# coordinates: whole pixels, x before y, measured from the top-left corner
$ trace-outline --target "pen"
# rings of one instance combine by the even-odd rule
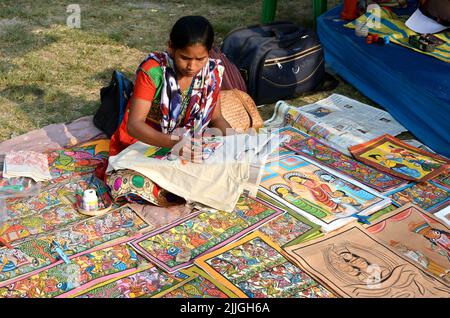
[[[58,242],[54,240],[53,239],[52,244],[54,247],[56,252],[66,264],[69,264],[70,262],[69,258],[67,256],[64,252],[62,248]]]

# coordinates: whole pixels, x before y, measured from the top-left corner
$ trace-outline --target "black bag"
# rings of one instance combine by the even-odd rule
[[[323,50],[322,46],[315,32],[311,30],[299,27],[289,22],[275,22],[269,24],[252,26],[235,30],[229,33],[225,38],[222,45],[222,51],[240,70],[247,85],[248,91],[257,104],[273,103],[281,99],[291,99],[302,93],[314,90],[323,80],[325,72]]]
[[[122,121],[128,101],[132,94],[134,86],[132,82],[128,79],[118,70],[113,71],[111,82],[108,86],[101,88],[100,92],[101,104],[93,119],[94,125],[105,133],[110,138],[117,129]]]

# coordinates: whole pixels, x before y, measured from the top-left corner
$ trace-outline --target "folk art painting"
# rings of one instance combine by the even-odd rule
[[[208,254],[201,256],[194,263],[207,273],[224,285],[239,297],[244,298],[294,297],[299,298],[333,298],[334,294],[289,260],[278,246],[262,233],[256,231],[239,240]]]
[[[436,183],[430,181],[428,182],[413,183],[391,192],[386,195],[392,199],[393,203],[398,206],[402,206],[407,204],[412,203],[431,213],[434,213],[450,205],[450,189]]]
[[[56,183],[50,183],[41,188],[40,193],[34,196],[9,199],[6,202],[5,209],[0,216],[0,243],[7,245],[14,242],[18,243],[32,236],[51,232],[60,228],[82,220],[88,218],[79,213],[76,208],[77,194],[89,188],[94,188],[99,197],[108,196],[106,185],[91,174],[85,174]]]
[[[204,137],[202,143],[197,145],[202,147],[203,156],[202,156],[204,160],[208,159],[215,151],[224,145],[223,139],[220,137]],[[170,148],[163,148],[154,146],[150,146],[144,154],[147,157],[163,160],[176,160],[177,156],[172,154]]]
[[[196,257],[230,242],[234,239],[241,236],[282,213],[282,211],[266,205],[262,202],[251,198],[242,196],[239,200],[233,212],[228,212],[217,210],[200,211],[193,213],[186,218],[138,238],[130,243],[134,248],[145,257],[170,273],[191,265]]]
[[[127,273],[127,271],[133,271],[142,262],[134,251],[125,243],[120,243],[115,245],[98,248],[92,250],[88,252],[82,253],[71,258],[70,263],[58,262],[49,266],[43,270],[30,276],[21,279],[0,288],[0,297],[7,298],[44,298],[65,297],[71,293],[75,293],[81,290],[109,279],[113,275],[119,273]]]
[[[380,170],[397,176],[404,179],[413,181],[422,182],[434,177],[446,171],[450,166],[450,161],[445,158],[425,151],[409,145],[390,135],[383,135],[368,142],[354,146],[349,148],[350,152],[359,160]]]
[[[412,261],[418,266],[444,283],[450,286],[450,233],[449,229],[443,222],[414,205],[408,205],[392,212],[384,216],[367,229],[370,234],[376,237],[395,250],[396,253]]]
[[[442,186],[447,189],[450,189],[450,169],[447,169],[446,171],[438,175],[429,181],[436,184]]]
[[[0,249],[0,287],[8,285],[22,277],[31,275],[38,272],[51,265],[61,262],[60,258],[56,250],[55,244],[58,244],[62,251],[69,259],[73,256],[97,247],[108,242],[129,241],[135,237],[135,235],[141,231],[151,229],[151,227],[146,223],[127,206],[124,206],[105,215],[89,218],[65,228],[56,230],[49,234],[41,235],[18,244],[14,244],[10,249],[5,247]]]
[[[222,284],[196,266],[192,266],[186,269],[180,271],[190,277],[179,284],[169,289],[157,296],[164,298],[236,298],[236,295],[229,290]]]
[[[258,192],[258,198],[265,202],[266,204],[275,206],[286,212],[259,227],[258,230],[259,231],[267,236],[279,246],[287,246],[298,243],[318,232],[320,232],[320,225],[315,224],[299,214],[278,202],[261,192]]]
[[[92,173],[98,165],[108,160],[109,154],[109,139],[101,139],[85,143],[74,147],[52,151],[47,154],[49,163],[49,167],[50,173],[55,180],[59,180],[63,178],[72,177],[87,173]]]
[[[376,237],[360,226],[351,224],[320,239],[287,247],[285,249],[295,263],[302,267],[311,275],[325,284],[341,297],[352,298],[366,297],[403,298],[415,298],[448,297],[450,290],[449,286],[437,279],[426,274],[416,262],[398,255],[398,250],[392,246],[386,245]]]
[[[174,275],[167,274],[152,264],[148,263],[144,263],[134,270],[124,275],[120,273],[113,278],[77,293],[69,296],[72,298],[150,298],[162,293],[173,288],[174,286],[178,286],[183,279]]]
[[[299,141],[309,137],[307,134],[291,126],[287,127],[283,127],[275,130],[271,130],[271,132],[279,134],[279,138],[281,142],[279,147],[278,147],[268,156],[267,161],[271,161],[276,160],[281,156],[288,154],[292,154],[294,152],[284,146],[290,143]]]
[[[407,183],[406,181],[373,168],[352,158],[312,137],[301,140],[292,142],[286,144],[286,148],[290,149],[300,155],[304,156],[332,169],[340,172],[378,191],[383,192],[401,187]]]
[[[266,163],[265,170],[260,185],[261,191],[304,216],[314,223],[320,225],[325,232],[331,231],[357,219],[353,216],[364,215],[369,215],[388,205],[391,201],[377,192],[344,176],[328,168],[313,162],[306,158],[296,155],[288,155],[275,162]]]

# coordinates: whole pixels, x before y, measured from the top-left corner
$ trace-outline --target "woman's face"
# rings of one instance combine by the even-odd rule
[[[207,48],[201,44],[198,43],[181,49],[173,49],[169,47],[169,52],[173,59],[175,63],[177,70],[179,76],[186,77],[193,77],[205,66],[208,61],[209,55]]]

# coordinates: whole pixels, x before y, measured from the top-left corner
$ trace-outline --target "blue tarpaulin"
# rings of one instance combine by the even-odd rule
[[[325,60],[336,72],[365,95],[384,108],[419,140],[438,153],[450,158],[450,64],[440,60],[395,44],[389,44],[385,46],[373,44],[366,44],[365,38],[356,37],[354,30],[343,26],[349,21],[341,20],[339,16],[342,9],[342,4],[320,16],[317,22],[317,30],[325,51]],[[394,12],[401,15],[412,13],[415,9],[414,3],[406,9],[402,9]]]

